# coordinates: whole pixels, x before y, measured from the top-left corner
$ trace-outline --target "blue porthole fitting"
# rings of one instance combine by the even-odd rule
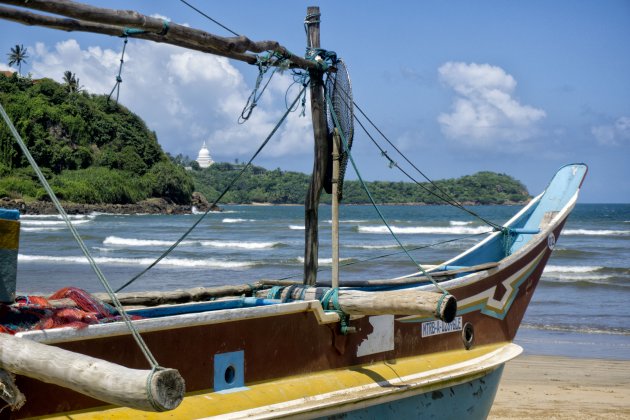
[[[232,352],[215,354],[214,357],[214,391],[216,392],[232,390],[233,391],[244,387],[244,350]]]

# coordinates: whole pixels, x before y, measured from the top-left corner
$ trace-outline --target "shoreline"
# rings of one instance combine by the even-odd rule
[[[190,205],[181,205],[169,203],[163,199],[154,198],[133,204],[85,204],[66,202],[61,203],[67,214],[74,215],[87,215],[92,213],[121,214],[133,215],[138,214],[193,214],[193,207],[202,212],[206,211],[209,205],[208,203],[194,203]],[[22,215],[54,215],[59,214],[51,201],[40,201],[26,202],[20,199],[10,199],[5,197],[0,199],[0,207],[7,209],[18,209]],[[296,204],[292,203],[280,204],[264,202],[256,202],[252,203],[222,203],[223,206],[290,207],[304,206],[304,204]],[[382,203],[378,206],[439,206],[445,204],[405,203]],[[510,203],[500,204],[489,204],[489,206],[519,206],[527,203]],[[372,206],[368,203],[350,203],[343,206]],[[480,205],[473,203],[462,203],[467,206],[472,207]],[[223,211],[222,207],[216,206],[212,211]],[[320,205],[329,207],[331,203],[320,203]]]
[[[520,356],[506,364],[496,397],[488,418],[492,420],[515,419],[623,419],[630,418],[630,361],[531,355]]]

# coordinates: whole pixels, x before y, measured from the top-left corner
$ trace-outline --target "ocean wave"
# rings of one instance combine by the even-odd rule
[[[381,245],[346,245],[342,246],[345,248],[360,249],[390,249],[399,248],[399,245],[395,244],[383,244]]]
[[[550,331],[589,334],[606,334],[630,336],[630,329],[625,328],[611,327],[606,328],[604,327],[598,327],[575,325],[554,325],[538,323],[523,323],[522,328],[534,329]]]
[[[171,258],[167,257],[158,263],[159,266],[186,267],[220,268],[229,269],[246,268],[255,264],[252,262],[244,262],[226,261],[211,259],[199,259]],[[32,262],[60,263],[71,264],[89,264],[87,258],[83,256],[58,256],[36,255],[30,255],[18,254],[18,261],[23,263]],[[124,265],[133,265],[148,266],[156,260],[152,258],[136,258],[92,257],[97,264]]]
[[[65,229],[65,226],[59,227],[26,227],[22,226],[21,225],[20,230],[24,232],[30,232],[57,231]]]
[[[574,257],[578,257],[591,256],[597,254],[597,252],[584,250],[585,249],[564,248],[557,246],[554,249],[554,256],[571,257],[576,258]]]
[[[40,215],[32,214],[34,215],[26,214],[24,215],[20,215],[20,219],[23,220],[25,219],[30,221],[32,219],[38,220],[39,219],[54,219],[63,220],[60,214],[56,214],[44,215]],[[97,215],[96,213],[92,213],[88,215],[67,215],[69,219],[73,220],[90,219],[94,219]]]
[[[241,249],[254,250],[269,249],[283,245],[279,242],[263,242],[231,241],[200,241],[200,245],[209,247],[222,248]]]
[[[571,235],[578,236],[576,235],[589,236],[626,236],[630,235],[630,230],[603,230],[581,229],[566,229],[562,231],[562,235]]]
[[[205,240],[195,241],[189,240],[180,242],[180,246],[187,246],[198,245],[208,247],[220,248],[243,249],[251,250],[268,249],[280,246],[281,242],[266,242],[244,241],[213,241]],[[174,241],[145,239],[125,238],[114,236],[108,236],[103,242],[104,245],[122,246],[129,247],[152,247],[159,246],[161,247],[173,245]]]
[[[403,227],[391,226],[392,231],[397,234],[458,234],[456,235],[465,234],[479,234],[489,232],[489,228],[484,226],[474,227],[457,226],[443,227],[426,227],[422,226],[414,227]],[[360,226],[357,228],[359,233],[366,233],[385,234],[389,233],[389,229],[385,226]]]
[[[38,220],[29,219],[21,221],[21,226],[64,226],[66,225],[65,221],[61,220]],[[71,221],[73,225],[77,225],[84,224],[91,222],[91,219],[73,219]]]
[[[318,263],[321,265],[332,265],[332,258],[318,258]],[[339,262],[347,262],[354,261],[354,259],[352,258],[340,258]],[[301,257],[301,256],[296,258],[297,261],[302,264],[304,263],[304,257]]]
[[[585,273],[598,271],[604,268],[600,266],[569,266],[551,265],[547,265],[544,270],[544,274],[553,273]]]
[[[141,247],[146,246],[150,247],[157,246],[171,246],[175,241],[145,239],[125,238],[113,236],[108,236],[103,240],[103,244],[106,245],[124,246],[133,247]],[[184,241],[179,245],[189,245],[195,243],[192,241]]]
[[[225,218],[221,221],[224,223],[237,223],[250,222],[254,222],[257,220],[253,219],[249,219],[235,218]]]
[[[305,230],[305,227],[302,225],[289,225],[289,229],[292,230]]]
[[[452,226],[464,226],[472,224],[472,221],[459,221],[453,220],[455,221],[451,221],[448,223]]]

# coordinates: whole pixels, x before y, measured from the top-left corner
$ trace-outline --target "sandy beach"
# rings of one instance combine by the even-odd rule
[[[489,416],[491,420],[509,419],[630,419],[630,361],[621,361],[597,359],[583,359],[563,357],[523,355],[510,362],[506,366],[496,399]]]

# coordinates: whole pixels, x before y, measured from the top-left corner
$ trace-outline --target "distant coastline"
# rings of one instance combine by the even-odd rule
[[[62,202],[63,207],[67,214],[74,215],[86,215],[94,213],[117,214],[133,215],[138,214],[172,215],[181,214],[190,214],[194,212],[206,212],[211,206],[207,203],[196,203],[192,205],[181,205],[170,203],[162,199],[151,199],[132,204],[109,204],[105,203],[95,204],[86,204],[67,202]],[[34,201],[26,202],[20,199],[10,199],[5,197],[0,199],[0,208],[20,210],[21,214],[36,215],[50,215],[58,213],[52,202],[46,201]],[[222,205],[237,205],[266,207],[277,206],[296,207],[303,206],[303,204],[293,203],[280,204],[267,202],[255,202],[251,203],[222,203]],[[379,203],[378,206],[434,206],[438,204],[416,203]],[[491,206],[500,205],[510,205],[519,206],[525,203],[513,202],[499,204],[490,204]],[[348,206],[371,206],[371,204],[362,203],[341,204]],[[469,207],[481,205],[477,203],[470,202],[461,204]],[[214,206],[211,211],[223,211],[222,207]],[[324,206],[331,205],[324,202]]]

